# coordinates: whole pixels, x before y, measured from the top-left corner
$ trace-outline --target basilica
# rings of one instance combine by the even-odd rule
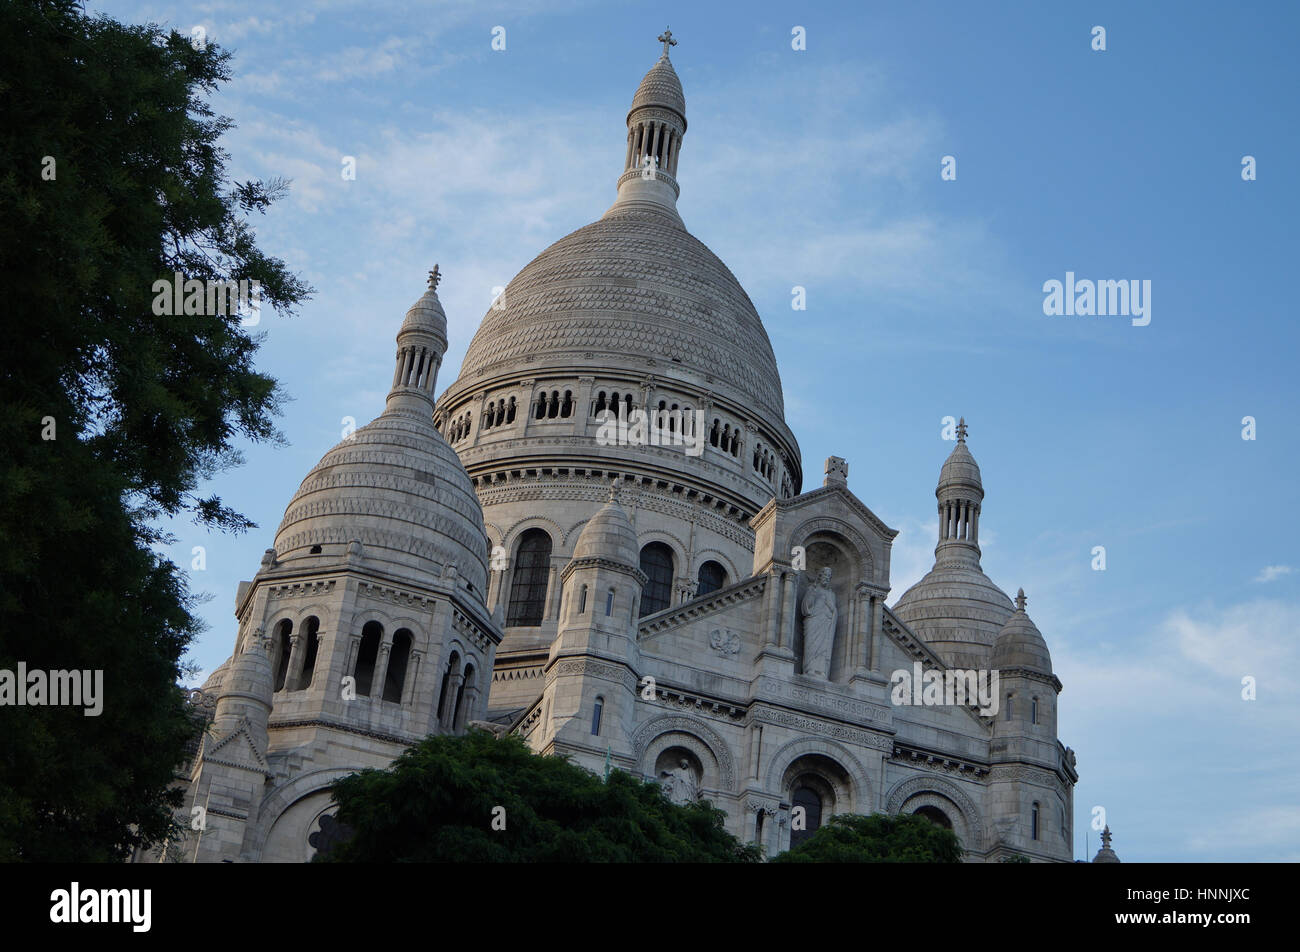
[[[689,232],[675,205],[688,118],[666,31],[661,56],[637,86],[626,116],[626,148],[614,203],[596,220],[548,246],[511,281],[486,313],[449,388],[435,391],[448,338],[437,267],[398,329],[391,387],[383,413],[332,448],[303,479],[253,579],[238,586],[234,654],[192,698],[210,724],[184,776],[187,837],[166,847],[169,861],[305,862],[337,836],[329,787],[357,769],[382,768],[422,737],[476,728],[520,735],[537,752],[657,781],[674,801],[708,800],[726,813],[729,831],[775,856],[839,813],[916,813],[956,832],[969,861],[1071,861],[1075,756],[1056,736],[1060,683],[1022,591],[1014,601],[981,570],[982,479],[963,423],[937,473],[938,534],[932,571],[889,605],[892,530],[851,489],[849,460],[832,456],[808,489],[769,337],[748,295],[721,260]],[[988,675],[996,696],[897,700],[896,673],[948,682]]]

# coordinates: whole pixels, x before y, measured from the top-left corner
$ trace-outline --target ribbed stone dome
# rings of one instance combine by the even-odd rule
[[[640,564],[636,533],[626,513],[616,499],[610,499],[585,525],[575,545],[573,556],[574,561],[591,558],[611,560],[635,568]]]
[[[685,126],[685,106],[684,93],[680,80],[667,56],[662,56],[644,76],[633,98],[629,113],[641,107],[657,106],[672,109],[680,115]]]
[[[440,576],[454,562],[460,577],[468,581],[481,598],[487,590],[487,559],[489,547],[480,507],[460,460],[434,427],[431,416],[413,409],[391,409],[332,448],[306,477],[287,508],[277,533],[275,547],[278,561],[312,557],[311,546],[343,546],[323,555],[338,555],[355,540],[362,544],[361,556],[367,566],[417,577]]]
[[[965,443],[959,440],[942,467],[937,487],[937,493],[952,488],[965,487],[983,490],[979,467]]]
[[[994,669],[1024,668],[1044,674],[1052,674],[1050,654],[1044,639],[1022,607],[1016,611],[1003,627],[996,639],[990,665]]]
[[[424,332],[441,338],[445,350],[447,322],[446,315],[434,288],[430,287],[424,293],[408,311],[399,332],[399,338],[404,334],[415,332]]]
[[[1009,597],[976,566],[968,564],[946,564],[941,560],[928,574],[906,591],[894,606],[893,611],[949,664],[959,667],[979,668],[988,667],[990,651],[1000,631],[1014,613],[1014,607]]]
[[[562,238],[538,255],[505,287],[503,308],[489,309],[467,351],[459,377],[448,394],[458,394],[475,386],[475,381],[497,370],[521,376],[546,369],[567,369],[583,365],[584,355],[634,361],[666,379],[686,370],[706,386],[729,385],[735,399],[761,413],[776,432],[784,432],[783,399],[776,361],[766,332],[748,295],[722,261],[688,232],[674,214],[648,203],[615,204],[602,218]]]

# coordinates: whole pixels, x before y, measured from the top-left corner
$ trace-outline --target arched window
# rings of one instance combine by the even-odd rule
[[[513,423],[516,415],[516,399],[513,395],[509,401],[509,402],[506,414],[506,423]]]
[[[521,536],[515,559],[515,567],[510,589],[510,598],[507,619],[507,626],[537,626],[541,624],[546,596],[552,546],[551,537],[545,530],[534,528],[525,531]]]
[[[572,415],[573,406],[572,391],[566,390],[560,408],[560,417],[567,418]]]
[[[1006,720],[1011,720],[1013,716],[1013,703],[1014,695],[1009,693],[1006,698],[1005,710],[1006,712]]]
[[[394,635],[389,658],[382,699],[397,703],[401,702],[409,656],[412,645],[412,633],[407,629],[399,629]]]
[[[607,592],[607,596],[605,610],[605,615],[608,616],[612,615],[612,611],[615,594],[615,588],[610,588]]]
[[[578,613],[580,615],[585,613],[587,600],[588,586],[585,584],[581,586]]]
[[[272,646],[272,656],[275,660],[275,667],[273,685],[273,692],[279,692],[284,688],[289,666],[291,651],[291,637],[293,626],[292,621],[285,619],[276,626]]]
[[[1038,724],[1038,717],[1039,705],[1037,696],[1031,697],[1031,724]]]
[[[706,595],[718,590],[726,585],[726,573],[724,569],[717,561],[708,560],[701,565],[698,574],[698,583],[695,597]]]
[[[603,713],[604,700],[603,696],[597,696],[595,700],[592,719],[591,734],[595,736],[599,736],[601,728],[601,724]]]
[[[312,615],[305,621],[303,630],[305,638],[304,653],[304,659],[300,676],[297,682],[296,690],[304,690],[311,686],[319,645],[319,619]]]
[[[1031,818],[1031,839],[1035,840],[1039,840],[1039,828],[1040,806],[1038,802],[1032,803]]]
[[[354,669],[354,675],[356,683],[356,692],[358,696],[370,696],[378,651],[383,632],[382,626],[377,621],[370,621],[363,627],[362,636]]]
[[[642,591],[640,616],[654,613],[670,607],[671,601],[671,591],[674,568],[673,552],[670,547],[661,542],[650,542],[640,552],[640,568],[649,577]]]
[[[931,805],[927,805],[921,807],[914,811],[915,815],[922,816],[929,820],[933,823],[945,829],[952,830],[952,823],[950,818],[939,808]]]
[[[804,818],[804,830],[797,830],[792,827],[790,846],[794,847],[812,835],[821,825],[823,806],[821,796],[814,790],[807,786],[802,785],[793,790],[792,801],[792,808],[802,807],[805,811]]]

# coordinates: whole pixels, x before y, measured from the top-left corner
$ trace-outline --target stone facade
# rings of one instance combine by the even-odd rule
[[[260,572],[239,591],[237,652],[198,695],[214,718],[187,781],[187,814],[202,807],[207,827],[167,849],[185,860],[305,860],[332,835],[327,785],[355,768],[385,765],[422,735],[463,729],[473,719],[519,734],[539,753],[563,754],[597,772],[607,764],[656,781],[678,802],[704,797],[726,811],[731,832],[776,854],[836,813],[917,812],[956,831],[972,862],[1019,854],[1041,862],[1071,859],[1075,757],[1055,736],[1059,681],[1022,594],[1015,604],[979,568],[978,525],[985,492],[962,424],[936,489],[941,524],[934,569],[890,609],[890,550],[896,534],[850,491],[846,460],[828,459],[823,486],[804,493],[799,447],[787,424],[775,356],[753,304],[723,263],[687,231],[676,208],[686,98],[665,49],[633,97],[617,201],[600,219],[553,244],[521,271],[487,313],[452,386],[433,404],[433,386],[447,342],[436,276],[401,328],[392,394],[385,414],[328,453],[298,491]],[[996,670],[995,712],[972,697],[899,704],[898,674],[927,683]],[[349,676],[368,687],[344,698]]]

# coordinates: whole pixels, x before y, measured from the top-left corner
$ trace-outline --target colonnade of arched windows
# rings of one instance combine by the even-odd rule
[[[311,685],[319,646],[319,618],[310,615],[303,623],[300,634],[295,638],[293,621],[285,618],[273,627],[271,655],[273,668],[273,692],[304,690]]]

